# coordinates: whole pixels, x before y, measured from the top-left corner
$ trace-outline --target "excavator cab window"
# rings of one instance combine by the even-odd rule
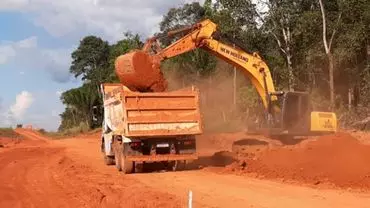
[[[283,99],[283,104],[282,120],[282,128],[291,132],[309,132],[311,106],[310,107],[309,97],[308,93],[304,92],[286,92]]]

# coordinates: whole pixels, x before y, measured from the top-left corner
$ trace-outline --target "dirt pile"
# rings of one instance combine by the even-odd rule
[[[266,178],[280,178],[286,180],[300,181],[316,185],[322,183],[334,184],[334,185],[345,188],[370,188],[370,146],[360,143],[357,139],[346,133],[341,133],[333,136],[325,136],[321,137],[316,140],[308,142],[303,145],[290,147],[276,148],[263,152],[259,157],[252,160],[248,158],[240,161],[237,169],[243,169],[243,172],[253,173]],[[235,165],[234,163],[232,169],[235,170]],[[240,164],[247,164],[246,167]]]

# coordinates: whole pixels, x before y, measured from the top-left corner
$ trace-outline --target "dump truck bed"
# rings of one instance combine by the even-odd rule
[[[196,135],[202,133],[201,117],[199,107],[199,91],[194,87],[184,89],[175,91],[155,93],[151,92],[146,93],[130,91],[128,88],[121,84],[103,84],[105,121],[109,128],[118,134],[128,137],[155,137],[187,135]]]

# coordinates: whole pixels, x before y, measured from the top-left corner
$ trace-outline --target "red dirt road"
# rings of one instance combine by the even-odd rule
[[[37,134],[26,130],[21,130],[20,133],[28,138],[17,144],[4,148],[0,148],[0,201],[0,207],[153,207],[186,207],[187,191],[192,190],[194,197],[194,207],[347,207],[368,207],[370,203],[370,195],[331,189],[315,189],[307,187],[255,179],[242,176],[219,174],[206,170],[195,170],[179,172],[133,174],[134,175],[123,175],[117,172],[113,166],[104,166],[99,150],[99,142],[96,137],[76,138],[52,141]]]

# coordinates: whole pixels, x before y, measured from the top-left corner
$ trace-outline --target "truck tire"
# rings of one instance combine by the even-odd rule
[[[114,157],[112,156],[107,156],[105,152],[104,138],[103,140],[102,138],[101,149],[101,150],[104,162],[107,165],[114,165],[115,163]]]
[[[114,144],[115,161],[116,167],[118,171],[122,171],[124,174],[128,174],[133,172],[134,170],[134,163],[131,161],[126,160],[126,156],[124,155],[123,146],[118,142]]]
[[[114,148],[115,158],[114,156],[115,161],[115,165],[118,171],[119,171],[123,170],[120,168],[122,167],[121,164],[121,155],[118,149],[119,148]]]
[[[115,164],[115,160],[114,157],[110,156],[106,156],[104,152],[103,154],[105,155],[103,155],[104,159],[104,163],[107,165],[114,165]]]
[[[121,171],[125,174],[133,173],[134,171],[134,162],[130,161],[128,161],[123,153],[121,153],[120,160],[121,160],[120,164],[121,162]]]
[[[185,170],[186,161],[178,160],[177,161],[173,161],[169,162],[169,166],[171,171],[180,171]]]

